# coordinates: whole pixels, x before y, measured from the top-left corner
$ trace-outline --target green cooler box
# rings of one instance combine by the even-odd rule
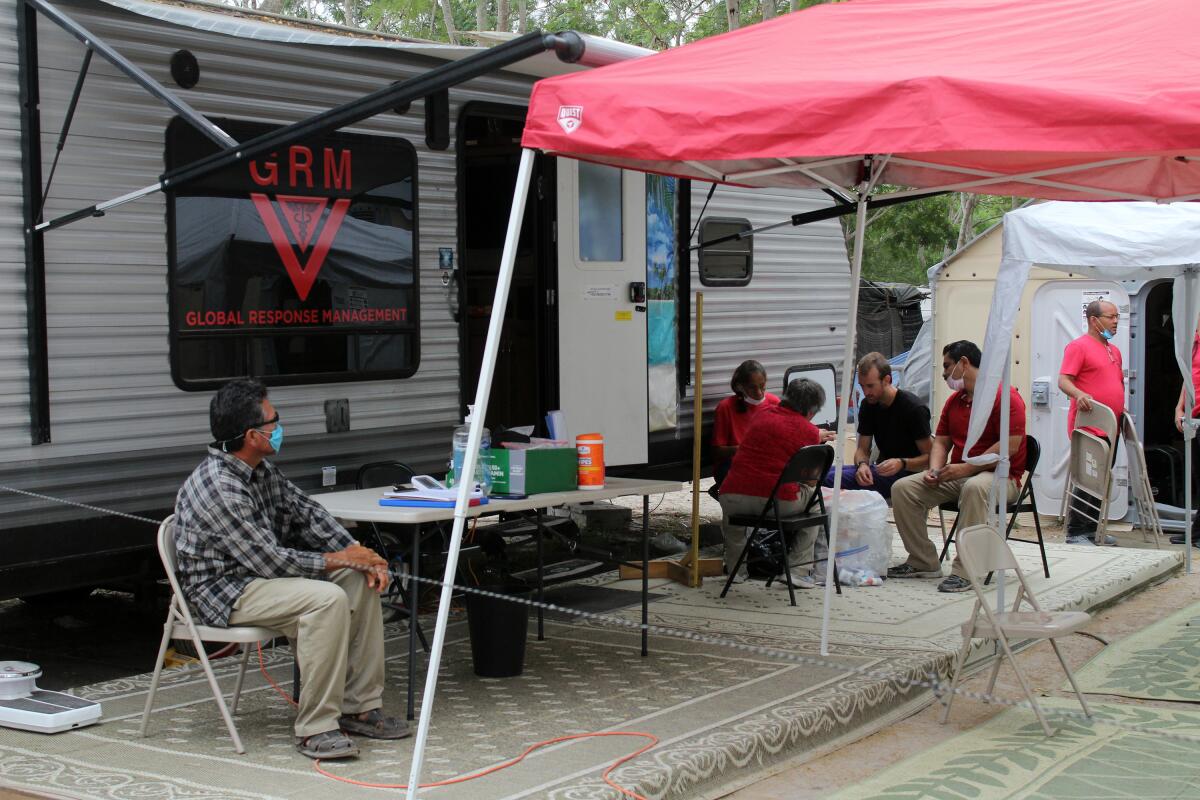
[[[573,490],[577,488],[577,451],[572,447],[536,449],[515,449],[494,448],[489,451],[486,465],[492,478],[492,492],[499,494],[526,495],[550,492]]]

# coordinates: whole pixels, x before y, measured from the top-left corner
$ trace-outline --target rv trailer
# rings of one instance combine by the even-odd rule
[[[133,0],[0,0],[1,157],[9,177],[0,191],[0,293],[8,321],[0,332],[0,438],[7,456],[0,468],[0,598],[152,580],[159,574],[149,522],[169,512],[179,485],[205,452],[211,390],[228,378],[249,375],[268,383],[289,432],[279,462],[292,481],[319,491],[324,467],[335,467],[334,487],[350,488],[362,463],[395,459],[436,475],[445,470],[451,435],[474,393],[515,175],[525,106],[535,79],[580,67],[544,55],[506,66],[334,131],[324,131],[103,212],[93,204],[149,185],[222,149],[181,108],[242,143],[399,82],[433,76],[488,49],[419,42],[198,3]],[[754,237],[754,278],[744,287],[701,287],[688,246],[701,213],[760,225],[833,205],[821,192],[719,188],[709,197],[708,186],[539,156],[487,419],[491,426],[534,424],[552,409],[564,410],[570,433],[604,431],[610,469],[688,472],[691,449],[693,292],[705,291],[704,395],[706,412],[726,393],[731,369],[746,357],[763,361],[776,384],[789,364],[836,361],[845,333],[850,268],[837,219]],[[153,95],[101,52],[101,45],[124,57],[158,89]],[[64,222],[25,235],[23,228],[55,220]],[[620,58],[648,52],[613,46]]]

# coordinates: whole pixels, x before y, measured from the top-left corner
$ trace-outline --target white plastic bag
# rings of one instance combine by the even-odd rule
[[[843,490],[840,494],[836,548],[839,555],[836,562],[839,569],[878,576],[885,575],[892,556],[892,534],[887,522],[887,503],[879,493],[873,491],[855,490]],[[823,498],[828,510],[834,491],[830,488],[822,487]],[[823,536],[818,538],[823,551]]]

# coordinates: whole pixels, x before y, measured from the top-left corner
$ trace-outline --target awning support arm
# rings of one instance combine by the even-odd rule
[[[186,103],[167,90],[139,67],[89,31],[69,16],[45,0],[23,0],[30,6],[36,9],[53,22],[124,73],[133,81],[160,100],[211,140],[223,147],[235,146],[238,142]]]
[[[764,226],[740,233],[728,235],[694,245],[689,248],[694,251],[709,246],[731,241],[749,238],[757,234],[788,226],[798,226],[857,213],[858,204],[839,203],[831,207],[795,214],[789,220]],[[907,194],[893,198],[889,194],[866,199],[866,207],[868,211],[908,202],[946,194],[946,191],[931,191],[923,194]]]
[[[88,71],[93,54],[93,49],[87,48],[84,57],[56,146],[56,150],[43,191],[36,218],[40,223],[43,215],[45,203],[50,191],[56,168],[64,148]]]
[[[38,230],[57,228],[83,218],[101,215],[113,207],[202,178],[228,166],[246,162],[261,154],[282,148],[301,140],[334,131],[396,107],[425,97],[435,92],[484,75],[548,50],[554,50],[561,59],[570,63],[584,58],[583,38],[574,33],[551,34],[532,32],[479,53],[431,70],[279,129],[232,146],[162,175],[158,182],[113,199],[78,210],[39,225]],[[28,0],[41,3],[45,0]]]

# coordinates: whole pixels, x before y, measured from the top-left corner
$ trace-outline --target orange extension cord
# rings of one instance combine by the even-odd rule
[[[611,772],[626,762],[633,759],[657,745],[660,739],[651,733],[626,731],[606,731],[562,736],[535,743],[515,758],[479,772],[438,782],[420,784],[418,788],[431,788],[468,782],[516,765],[537,749],[556,743],[589,738],[624,736],[641,737],[650,741],[637,750],[616,760],[605,769],[601,776],[605,783],[625,796],[639,800],[647,800],[645,797],[623,787],[610,779]],[[360,781],[336,775],[322,768],[320,759],[315,759],[313,768],[320,774],[328,778],[360,787],[384,789],[408,789],[407,784],[383,784]],[[296,706],[297,702],[271,678],[266,671],[261,641],[258,645],[258,657],[260,671],[269,684],[291,705]]]

